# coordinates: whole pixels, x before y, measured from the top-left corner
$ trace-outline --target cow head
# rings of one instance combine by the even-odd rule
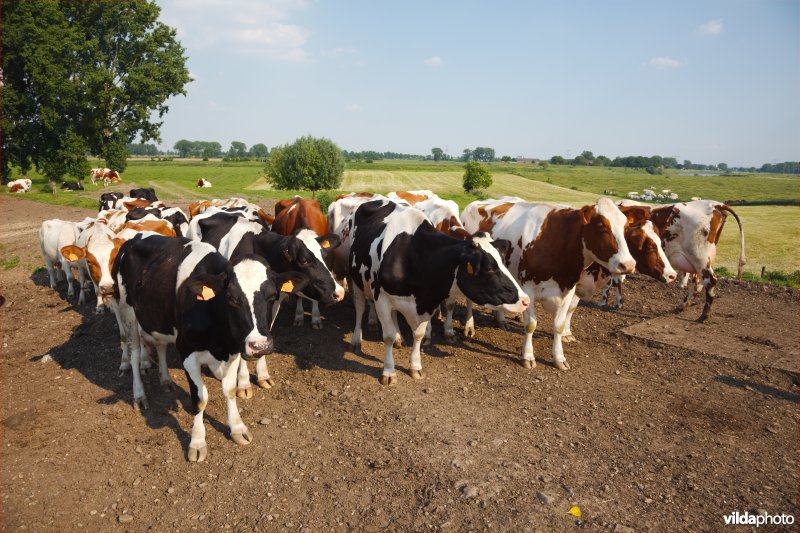
[[[609,198],[602,197],[593,205],[587,205],[580,209],[579,214],[582,225],[581,232],[583,244],[584,261],[586,266],[592,262],[597,262],[608,269],[613,274],[628,274],[634,272],[635,262],[628,249],[624,234],[625,227],[634,220],[629,220]]]
[[[265,259],[254,255],[247,255],[229,267],[228,271],[217,275],[202,274],[190,277],[185,281],[186,295],[182,300],[182,328],[188,334],[206,337],[212,330],[211,325],[221,324],[225,333],[245,360],[254,360],[273,351],[273,341],[269,329],[269,318],[279,292],[294,293],[300,291],[307,284],[307,278],[302,274],[294,271],[278,274],[271,273]]]
[[[61,254],[67,261],[72,262],[83,260],[91,278],[98,290],[97,311],[101,310],[103,305],[107,306],[114,293],[114,281],[111,273],[113,264],[119,250],[125,239],[116,237],[107,227],[101,224],[97,224],[87,230],[91,232],[84,246],[71,245],[61,248]]]
[[[511,242],[504,240],[493,241],[490,237],[483,233],[476,233],[470,241],[465,241],[456,275],[456,284],[466,297],[476,304],[515,313],[523,312],[530,305],[530,299],[524,293],[503,263],[501,257],[511,246]]]
[[[325,259],[329,253],[341,244],[341,238],[333,233],[320,237],[312,230],[304,229],[297,232],[294,239],[289,239],[288,244],[284,251],[284,257],[292,269],[303,273],[309,278],[309,283],[303,291],[303,295],[310,299],[319,301],[324,304],[331,304],[341,301],[344,297],[344,289],[336,281],[325,263]]]
[[[661,240],[652,222],[648,220],[640,225],[632,226],[626,229],[625,235],[629,250],[636,262],[637,271],[666,283],[670,283],[676,279],[677,275],[667,258],[661,245]]]

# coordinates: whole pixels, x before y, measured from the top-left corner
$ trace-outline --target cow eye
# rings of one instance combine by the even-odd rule
[[[702,233],[704,237],[709,235],[709,230],[705,228],[703,228]]]
[[[309,261],[305,259],[299,259],[298,261],[298,265],[302,267],[306,267],[309,263]]]

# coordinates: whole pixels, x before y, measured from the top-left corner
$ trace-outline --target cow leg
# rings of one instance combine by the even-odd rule
[[[304,321],[304,317],[303,300],[301,297],[297,296],[296,308],[293,323],[294,326],[303,326]]]
[[[422,379],[421,350],[421,346],[423,338],[430,325],[430,320],[420,321],[420,317],[416,315],[409,316],[404,314],[408,323],[412,326],[413,334],[413,341],[412,350],[410,356],[410,374],[413,379]],[[416,325],[415,326],[415,321],[419,321]]]
[[[366,299],[362,290],[355,284],[353,284],[353,299],[355,311],[355,322],[354,329],[351,340],[352,349],[354,353],[358,353],[361,349],[362,333],[362,329],[361,325],[366,303]]]
[[[49,277],[50,289],[56,289],[57,285],[56,273],[54,267],[53,262],[50,258],[45,256],[45,261],[47,270]]]
[[[464,324],[464,334],[466,337],[475,338],[475,332],[473,312],[473,305],[471,301],[467,301],[466,312],[466,318]]]
[[[378,319],[375,309],[375,304],[371,301],[367,301],[368,310],[368,314],[367,325],[370,331],[377,331]]]
[[[701,287],[697,278],[693,276],[692,278],[693,282],[693,285],[685,284],[684,287],[688,286],[687,292],[683,302],[678,306],[677,311],[683,311],[688,307],[692,305],[696,293],[700,291]],[[687,278],[683,278],[686,280]]]
[[[253,394],[250,378],[249,369],[246,361],[242,358],[240,358],[237,371],[237,398],[246,399],[252,398]]]
[[[523,366],[526,368],[532,368],[536,366],[533,347],[532,338],[538,323],[535,308],[535,300],[531,292],[525,291],[530,299],[530,305],[523,313],[523,319],[525,326],[525,334],[522,352]]]
[[[158,355],[159,379],[162,389],[171,391],[174,390],[174,384],[170,375],[166,357],[167,353],[167,344],[157,343],[155,347]]]
[[[118,372],[118,377],[122,377],[131,367],[129,351],[131,342],[129,338],[129,327],[125,321],[129,319],[129,315],[132,314],[132,310],[129,312],[121,307],[119,303],[116,299],[112,298],[111,304],[117,323],[120,337],[121,363]],[[139,327],[135,323],[133,327]]]
[[[257,383],[261,388],[268,389],[273,387],[274,383],[269,374],[267,365],[266,360],[266,356],[263,356],[258,359],[256,365]]]
[[[74,297],[74,285],[73,287],[74,276],[72,271],[68,262],[62,260],[61,265],[63,274],[66,280],[68,290],[67,293],[68,297]]]
[[[548,305],[551,309],[554,315],[553,332],[553,346],[552,351],[553,361],[557,368],[561,370],[566,370],[570,369],[570,365],[568,364],[564,355],[562,342],[565,331],[569,309],[575,297],[575,286],[562,298],[557,298],[553,300],[545,300],[546,306],[548,301],[552,301],[555,305]]]
[[[385,298],[379,298],[375,305],[377,315],[380,322],[383,335],[383,339],[385,347],[384,366],[380,382],[384,385],[394,385],[397,381],[393,353],[394,343],[399,335],[396,324],[395,313]]]
[[[711,268],[707,268],[702,271],[701,277],[702,276],[699,286],[705,286],[705,304],[701,315],[698,320],[700,322],[704,322],[709,318],[712,305],[717,292],[716,288],[718,280]]]
[[[608,301],[609,291],[612,289],[613,279],[608,279],[605,284],[601,290],[601,296],[599,304],[603,308],[608,308]]]
[[[576,342],[577,340],[574,336],[571,330],[571,320],[575,310],[580,302],[580,298],[575,294],[569,304],[566,316],[566,323],[564,329],[564,334],[562,338],[562,342]]]
[[[622,290],[622,284],[625,279],[624,275],[619,276],[614,276],[612,280],[612,284],[615,288],[617,292],[617,308],[622,309],[624,304],[624,300]]]
[[[403,340],[400,331],[399,323],[397,319],[397,311],[393,310],[391,314],[396,334],[394,342],[394,347],[399,348],[403,346]],[[428,331],[428,339],[430,338],[430,334]]]
[[[194,417],[191,433],[191,438],[188,451],[188,460],[192,462],[201,462],[205,460],[207,456],[207,450],[205,428],[203,422],[204,410],[207,404],[208,398],[208,392],[203,382],[197,352],[194,352],[182,362],[184,367],[190,387],[190,391],[193,407],[197,411]]]
[[[319,302],[312,300],[312,313],[311,324],[312,328],[317,330],[322,329],[322,324],[320,312],[319,307]]]
[[[505,312],[499,309],[494,311],[494,316],[497,327],[505,330],[509,329],[505,317]]]
[[[77,270],[78,274],[79,286],[79,292],[78,305],[84,305],[86,302],[86,294],[89,290],[86,281],[86,271],[82,266],[78,266]]]
[[[138,410],[139,408],[146,409],[149,407],[141,377],[141,373],[140,363],[142,355],[142,349],[140,338],[138,325],[134,322],[128,329],[129,350],[131,370],[133,381],[134,408]],[[148,357],[145,351],[144,357]]]
[[[143,375],[148,375],[151,369],[150,350],[148,344],[147,346],[142,337],[141,331],[139,329],[140,347],[140,370]],[[137,328],[139,327],[137,324]]]
[[[444,324],[444,328],[445,340],[450,343],[455,342],[455,333],[453,325],[453,314],[455,303],[455,298],[449,298],[445,303],[446,311],[446,315]]]
[[[248,445],[252,440],[252,436],[248,429],[241,419],[237,404],[237,377],[240,365],[239,364],[240,357],[237,353],[233,358],[229,360],[225,366],[225,372],[222,382],[222,390],[226,399],[227,415],[228,424],[232,440],[240,445]]]

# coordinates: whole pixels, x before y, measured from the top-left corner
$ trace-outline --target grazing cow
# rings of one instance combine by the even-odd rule
[[[124,194],[120,192],[107,192],[109,193],[104,193],[100,196],[99,207],[99,211],[114,209],[117,201],[124,198]]]
[[[233,261],[243,255],[254,254],[264,258],[276,272],[298,271],[308,277],[308,283],[302,291],[303,296],[329,305],[342,300],[345,291],[338,286],[325,265],[323,257],[338,246],[340,240],[334,235],[318,237],[311,230],[301,230],[296,235],[284,236],[266,230],[263,225],[245,220],[238,216],[223,212],[218,212],[200,220],[203,241],[215,246],[223,256]],[[238,396],[249,399],[252,395],[246,362],[241,362]],[[257,384],[263,388],[270,388],[272,385],[265,358],[260,358],[256,366]],[[273,307],[270,323],[274,322],[280,300]]]
[[[137,188],[129,191],[129,197],[136,198],[148,200],[152,202],[158,201],[154,188]]]
[[[328,235],[328,228],[326,218],[323,214],[319,203],[314,200],[301,198],[299,195],[293,198],[281,200],[275,205],[275,218],[272,225],[272,231],[280,235],[304,234],[308,243],[323,266],[323,249],[314,245],[317,238],[321,238],[322,246],[329,246],[333,239],[334,235]],[[312,311],[311,326],[315,329],[321,329],[322,325],[318,301],[312,298]],[[293,325],[302,326],[304,322],[303,300],[298,297]],[[341,301],[344,296],[344,289],[334,279],[326,267],[325,268],[329,279],[335,283],[334,301]],[[280,298],[279,307],[282,302],[284,298]],[[311,230],[304,233],[300,230]]]
[[[85,304],[84,292],[80,290],[83,286],[85,272],[76,261],[71,261],[61,254],[61,248],[75,244],[79,233],[78,225],[72,222],[55,219],[43,221],[39,232],[40,250],[45,261],[50,280],[50,288],[56,289],[57,271],[61,273],[57,276],[66,279],[69,298],[75,294],[72,282],[74,278],[72,269],[74,268],[78,275],[79,287],[79,304]]]
[[[534,301],[540,298],[545,308],[554,315],[552,356],[555,364],[561,370],[569,369],[562,347],[562,337],[565,331],[567,314],[583,270],[595,261],[615,274],[625,274],[633,272],[635,264],[624,237],[625,224],[641,222],[634,219],[629,220],[609,198],[603,197],[594,204],[577,209],[557,204],[507,201],[477,201],[468,205],[461,216],[467,231],[488,231],[495,239],[508,239],[513,245],[509,265],[526,294],[531,297],[531,305],[524,314],[525,338],[522,351],[523,365],[528,368],[535,366],[532,339],[537,323]]]
[[[413,206],[418,202],[430,199],[436,196],[431,190],[416,190],[414,191],[399,191],[387,193],[386,197],[397,203],[405,205]]]
[[[16,180],[10,181],[7,185],[9,192],[14,193],[23,193],[27,192],[31,189],[32,185],[32,181],[27,178],[21,178]]]
[[[476,242],[458,240],[436,231],[422,212],[385,199],[367,202],[358,207],[352,219],[350,265],[356,316],[356,322],[351,343],[355,352],[361,348],[361,322],[367,298],[374,303],[381,326],[386,350],[381,384],[396,383],[393,344],[401,340],[395,314],[401,312],[412,329],[414,338],[411,355],[410,374],[415,380],[422,377],[420,346],[432,314],[455,286],[474,303],[494,308],[503,308],[511,312],[521,312],[527,308],[529,300],[495,255],[488,253]]]
[[[60,189],[67,191],[84,190],[84,188],[79,182],[75,181],[66,181],[61,184]]]
[[[232,440],[241,445],[247,445],[253,438],[239,416],[235,391],[239,359],[253,360],[272,351],[273,343],[269,330],[268,317],[279,291],[293,292],[302,288],[306,281],[304,275],[293,272],[281,274],[272,273],[264,259],[255,255],[243,256],[236,262],[229,262],[210,245],[182,238],[168,238],[160,236],[138,236],[124,244],[113,268],[118,290],[116,299],[131,357],[135,404],[147,409],[147,402],[138,367],[141,356],[138,338],[141,334],[147,343],[157,346],[160,362],[168,344],[175,343],[188,379],[193,406],[196,411],[188,451],[189,461],[203,461],[208,457],[203,416],[208,400],[208,392],[202,380],[201,366],[206,364],[221,381],[227,407],[227,420]]]
[[[212,187],[212,183],[210,181],[203,178],[200,178],[197,182],[196,186],[200,188],[210,188]]]
[[[706,295],[705,304],[699,322],[708,319],[716,292],[717,278],[713,271],[713,263],[716,257],[716,248],[728,213],[732,214],[736,220],[740,230],[740,252],[737,276],[741,276],[742,268],[746,262],[745,251],[745,242],[742,224],[737,214],[726,204],[711,200],[700,200],[656,207],[652,209],[651,218],[661,237],[664,250],[672,266],[684,277],[682,287],[687,283],[689,274],[695,277],[695,287],[690,287],[683,303],[677,308],[680,312],[690,305],[695,294],[705,288]]]
[[[98,313],[102,313],[113,295],[114,289],[114,281],[111,275],[111,266],[124,240],[120,238],[104,223],[94,222],[79,234],[74,244],[65,246],[60,249],[62,256],[71,263],[79,262],[81,267],[88,272],[94,286],[97,299],[95,310]]]

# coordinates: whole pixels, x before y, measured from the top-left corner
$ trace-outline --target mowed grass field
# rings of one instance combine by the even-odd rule
[[[604,192],[611,191],[614,197],[624,197],[628,191],[641,191],[646,187],[658,190],[670,189],[678,193],[683,201],[695,196],[720,200],[743,200],[747,202],[798,202],[798,180],[796,176],[776,175],[722,176],[691,176],[674,173],[657,176],[625,169],[550,167],[545,170],[530,164],[491,163],[494,184],[485,192],[489,197],[518,196],[528,200],[555,202],[578,206],[594,202]],[[125,183],[111,187],[93,186],[87,178],[85,191],[48,193],[46,180],[32,171],[29,176],[34,182],[33,190],[24,197],[42,202],[96,208],[100,193],[113,190],[127,191],[134,187],[154,187],[161,199],[168,200],[206,199],[242,196],[257,203],[265,198],[282,198],[294,195],[311,196],[309,191],[273,191],[264,176],[263,162],[232,163],[193,161],[152,162],[147,160],[130,160],[123,177]],[[456,162],[392,161],[348,164],[340,190],[331,192],[369,191],[383,193],[395,190],[429,189],[443,197],[457,202],[462,208],[476,198],[464,192],[461,186],[463,166]],[[798,246],[800,239],[800,210],[796,205],[743,205],[734,207],[744,223],[748,262],[746,270],[758,274],[763,266],[769,271],[793,272],[799,269]],[[738,227],[730,216],[719,245],[717,264],[735,272],[739,254]],[[202,177],[210,180],[214,186],[209,189],[196,188],[196,181]]]

